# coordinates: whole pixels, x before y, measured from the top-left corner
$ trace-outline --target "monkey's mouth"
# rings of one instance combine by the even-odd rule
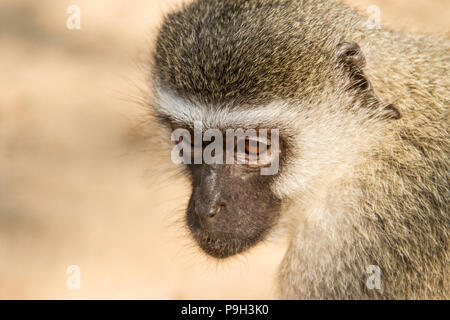
[[[185,222],[189,230],[191,235],[200,248],[207,254],[218,259],[224,259],[244,252],[263,240],[270,231],[275,223],[276,219],[268,222],[267,219],[241,219],[246,216],[247,212],[237,211],[231,210],[225,213],[221,212],[219,216],[213,218],[217,220],[201,220],[194,208],[191,201],[188,207]],[[278,216],[275,214],[267,214],[272,218]]]
[[[216,236],[199,229],[194,230],[190,228],[191,233],[193,237],[203,251],[209,255],[219,259],[223,259],[241,253],[245,251],[251,247],[259,241],[259,237],[253,238],[244,239],[234,238],[230,235],[223,237]]]

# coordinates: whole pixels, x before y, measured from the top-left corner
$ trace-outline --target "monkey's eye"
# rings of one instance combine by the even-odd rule
[[[258,157],[260,154],[261,153],[265,153],[263,152],[267,151],[267,145],[262,142],[255,140],[246,139],[245,142],[245,153],[250,157],[254,156]]]
[[[202,150],[206,147],[207,143],[203,142],[198,143],[196,144],[195,142],[194,135],[191,131],[190,134],[186,134],[179,138],[179,143],[180,143],[184,145],[188,148],[191,148],[193,152],[195,148],[196,149]]]
[[[171,124],[171,127],[173,131],[180,130],[182,130],[181,134],[182,135],[178,134],[178,139],[177,143],[181,143],[187,147],[192,147],[192,148],[196,147],[194,140],[194,132],[190,129],[184,128],[186,127],[179,126],[175,124]],[[203,145],[199,145],[200,148]]]
[[[193,141],[193,134],[191,133],[187,134],[183,134],[185,135],[179,137],[179,143],[183,143],[184,145],[192,147],[192,148],[196,146],[195,145]]]
[[[250,138],[246,137],[244,141],[237,141],[237,152],[236,152],[238,163],[246,163],[251,166],[262,166],[270,164],[271,160],[270,140],[259,138],[261,137]],[[241,146],[244,146],[243,151]]]

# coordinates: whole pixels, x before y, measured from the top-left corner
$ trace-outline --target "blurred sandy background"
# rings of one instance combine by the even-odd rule
[[[142,131],[151,132],[150,124],[145,128],[137,125],[145,115],[145,109],[131,101],[138,99],[145,72],[135,65],[146,58],[153,31],[160,21],[161,14],[180,1],[156,0],[107,0],[35,1],[1,0],[0,8],[0,298],[74,298],[135,298],[160,299],[273,298],[275,286],[273,279],[285,249],[284,239],[257,247],[247,254],[219,264],[198,252],[177,222],[181,218],[189,194],[184,180],[165,173],[169,156],[156,155],[157,148]],[[383,24],[408,30],[426,32],[446,32],[450,24],[450,0],[359,0],[350,2],[363,10],[374,4],[381,7]],[[66,267],[77,264],[81,269],[81,290],[66,289]],[[81,30],[66,29],[67,7],[72,4],[81,6]]]

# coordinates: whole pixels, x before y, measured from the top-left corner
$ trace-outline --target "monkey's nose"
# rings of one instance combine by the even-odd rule
[[[212,227],[212,225],[221,212],[225,209],[226,205],[223,202],[215,204],[210,205],[206,205],[198,204],[200,205],[195,205],[195,211],[198,217],[199,217],[200,223],[203,228],[208,229]]]

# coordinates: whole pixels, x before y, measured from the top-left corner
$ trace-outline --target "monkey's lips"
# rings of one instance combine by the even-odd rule
[[[258,242],[260,240],[258,238],[252,239],[253,238],[246,239],[232,238],[231,236],[225,237],[221,237],[215,236],[199,230],[195,231],[191,230],[192,235],[202,250],[206,253],[214,257],[219,259],[223,259],[240,253],[248,249]]]

